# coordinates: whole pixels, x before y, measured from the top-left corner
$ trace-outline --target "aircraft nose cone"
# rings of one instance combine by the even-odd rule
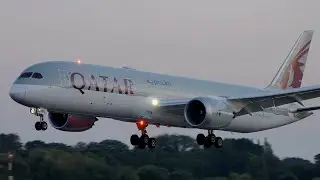
[[[10,97],[15,101],[19,103],[23,102],[23,101],[25,97],[25,92],[26,94],[25,88],[15,84],[13,85],[12,86],[9,92]]]

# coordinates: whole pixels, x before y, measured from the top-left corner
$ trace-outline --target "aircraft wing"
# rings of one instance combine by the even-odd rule
[[[266,91],[253,95],[242,96],[236,97],[228,97],[227,100],[229,102],[233,105],[236,110],[236,116],[247,114],[251,114],[251,112],[255,112],[260,111],[266,108],[283,105],[295,102],[297,102],[302,105],[302,101],[305,100],[316,98],[320,96],[320,86],[310,86],[306,87],[290,89],[275,91]],[[320,109],[315,107],[310,107],[310,110],[316,110],[312,108]],[[308,109],[302,110],[300,111],[305,111]]]
[[[256,94],[252,94],[239,96],[235,97],[227,97],[226,100],[233,108],[236,116],[244,115],[246,114],[250,114],[254,112],[262,111],[262,110],[270,107],[279,106],[291,103],[297,102],[302,105],[302,101],[315,98],[320,97],[320,86],[310,86],[306,87],[298,88],[291,89],[271,91],[263,91]],[[184,115],[184,111],[185,105],[192,99],[182,99],[180,100],[160,100],[157,107],[161,112],[161,110],[171,114],[182,116]],[[315,110],[320,109],[320,106],[318,107],[307,107],[292,109],[291,112],[301,112]]]

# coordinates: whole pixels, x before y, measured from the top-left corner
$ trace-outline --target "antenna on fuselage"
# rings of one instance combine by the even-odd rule
[[[131,70],[137,70],[129,66],[125,65],[120,68]]]

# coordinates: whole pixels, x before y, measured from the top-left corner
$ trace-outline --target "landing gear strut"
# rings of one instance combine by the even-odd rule
[[[40,121],[37,121],[35,124],[35,129],[38,131],[42,130],[43,131],[47,130],[48,126],[46,122],[44,120],[44,115],[43,111],[39,108],[31,108],[30,111],[30,113],[35,115],[36,116],[40,117]]]
[[[208,130],[208,135],[206,136],[203,134],[198,134],[196,139],[198,144],[200,145],[204,145],[205,148],[209,148],[213,145],[217,148],[222,148],[223,144],[223,139],[220,137],[216,137],[213,132],[213,130]]]
[[[141,130],[141,135],[139,138],[138,135],[134,134],[131,136],[130,141],[132,145],[137,146],[141,149],[143,149],[147,146],[151,149],[155,148],[156,146],[156,142],[155,138],[149,138],[148,134],[147,133],[146,128],[148,125],[148,123],[143,120],[141,120],[136,123],[139,130],[140,132]]]

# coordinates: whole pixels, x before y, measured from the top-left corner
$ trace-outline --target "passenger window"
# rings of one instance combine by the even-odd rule
[[[22,78],[30,78],[32,74],[32,72],[24,72],[26,73],[22,73],[19,77],[19,79]]]
[[[32,78],[41,79],[44,77],[39,73],[38,74],[37,72],[33,74]]]

